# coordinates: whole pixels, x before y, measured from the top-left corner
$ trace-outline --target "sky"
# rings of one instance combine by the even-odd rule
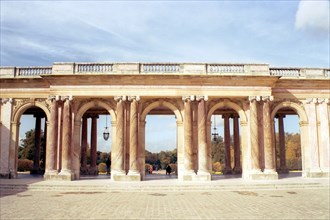
[[[330,68],[329,41],[329,1],[260,1],[253,1],[0,1],[0,38],[0,66],[51,66],[53,62],[209,62],[232,63],[267,63],[274,67],[317,67]],[[151,131],[147,133],[152,135],[146,137],[146,149],[166,149],[175,142],[175,121],[165,118],[150,116],[146,129]],[[99,146],[110,146],[100,140],[103,138],[99,135],[100,142]],[[100,127],[104,127],[104,120],[99,119]],[[297,124],[290,121],[286,124]],[[30,120],[28,124],[35,123]]]

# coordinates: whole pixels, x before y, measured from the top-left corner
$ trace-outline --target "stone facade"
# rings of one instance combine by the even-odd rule
[[[17,175],[17,156],[19,137],[20,117],[28,110],[39,109],[45,115],[47,133],[45,179],[77,180],[82,172],[97,173],[96,161],[92,159],[90,168],[86,168],[87,130],[87,117],[92,118],[91,137],[91,153],[95,159],[96,150],[96,126],[97,116],[103,114],[111,114],[112,167],[111,176],[112,181],[142,181],[145,175],[144,166],[145,135],[146,115],[151,114],[172,114],[176,116],[177,129],[178,179],[182,181],[211,181],[211,115],[221,113],[225,122],[226,173],[242,173],[243,179],[278,179],[278,172],[287,172],[285,161],[283,119],[284,115],[298,114],[300,122],[303,177],[320,177],[329,176],[330,114],[329,100],[330,88],[329,69],[295,68],[271,68],[266,64],[215,64],[193,63],[54,63],[52,67],[0,67],[0,74],[1,121],[0,136],[0,176],[14,179]],[[276,171],[274,123],[274,118],[278,118],[280,133],[280,154],[281,160],[280,169]],[[231,167],[229,144],[230,135],[234,135],[234,167]],[[233,120],[233,134],[230,134],[229,120]]]

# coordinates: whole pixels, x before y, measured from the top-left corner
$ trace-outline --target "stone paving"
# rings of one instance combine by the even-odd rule
[[[16,193],[10,192],[2,192],[0,201],[1,209],[1,219],[113,219],[329,219],[329,189],[303,189],[296,190],[291,189],[287,190],[264,190],[242,191],[221,191],[147,192],[62,192],[52,191],[48,192],[28,191]]]
[[[153,176],[146,181],[134,183],[128,182],[114,182],[103,176],[99,176],[95,179],[85,179],[69,182],[63,181],[59,182],[45,181],[41,178],[32,178],[28,176],[22,176],[18,179],[10,180],[0,179],[0,220],[21,219],[31,219],[35,220],[42,219],[330,219],[330,198],[329,178],[315,179],[304,178],[291,174],[280,180],[265,183],[259,181],[245,182],[241,178],[225,177],[221,176],[219,180],[203,183],[183,183],[178,181],[173,177],[169,179],[158,179]]]

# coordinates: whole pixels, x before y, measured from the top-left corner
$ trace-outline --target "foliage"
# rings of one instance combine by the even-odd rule
[[[98,172],[101,173],[105,173],[106,171],[106,164],[102,162],[98,164]]]
[[[177,164],[169,164],[169,165],[172,169],[172,173],[176,174],[177,176]]]
[[[32,170],[33,166],[33,162],[32,160],[24,159],[18,159],[18,164],[17,171],[21,172],[28,171]]]
[[[221,172],[223,170],[224,166],[225,165],[220,163],[220,162],[216,162],[212,164],[212,170],[215,172]]]
[[[18,151],[18,159],[25,159],[32,160],[34,159],[35,147],[35,131],[33,128],[25,133],[25,138],[21,140],[21,146],[19,146]],[[45,151],[44,153],[45,145],[44,134],[45,133],[41,132],[41,137],[40,156],[40,160],[45,161]]]
[[[177,150],[175,149],[171,151],[162,151],[158,153],[152,153],[146,150],[145,151],[145,160],[146,164],[148,164],[152,165],[154,169],[157,167],[163,169],[165,169],[168,164],[176,164],[177,162]]]
[[[300,135],[299,133],[285,133],[285,138],[286,158],[286,164],[289,170],[301,170],[302,168],[301,148]],[[279,140],[279,135],[277,132],[275,137],[276,143],[276,161],[277,167],[278,169],[280,165],[280,161]]]

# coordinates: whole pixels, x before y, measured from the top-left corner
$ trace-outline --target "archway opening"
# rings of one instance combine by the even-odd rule
[[[46,115],[44,111],[38,107],[34,106],[25,110],[21,116],[19,122],[20,123],[19,130],[19,135],[17,155],[17,171],[19,175],[22,174],[43,175],[45,171],[46,153],[46,139],[47,135]]]
[[[276,113],[274,119],[275,152],[276,152],[275,156],[276,168],[280,178],[285,178],[289,176],[302,176],[302,158],[301,139],[299,122],[299,118],[297,114],[294,110],[290,108],[285,107],[279,109]]]
[[[145,180],[156,180],[177,179],[178,170],[177,167],[177,127],[175,114],[168,108],[163,106],[161,107],[157,107],[151,110],[146,117],[145,138]]]
[[[105,108],[101,107],[92,107],[87,110],[83,115],[81,121],[80,142],[81,146],[80,157],[80,173],[82,179],[105,178],[110,178],[111,152],[112,143],[111,124],[111,116]]]
[[[241,178],[242,168],[242,164],[240,132],[240,125],[239,121],[240,119],[238,113],[234,109],[227,107],[223,107],[215,110],[210,118],[211,122],[210,126],[211,142],[211,152],[212,174],[212,179],[227,178]]]

